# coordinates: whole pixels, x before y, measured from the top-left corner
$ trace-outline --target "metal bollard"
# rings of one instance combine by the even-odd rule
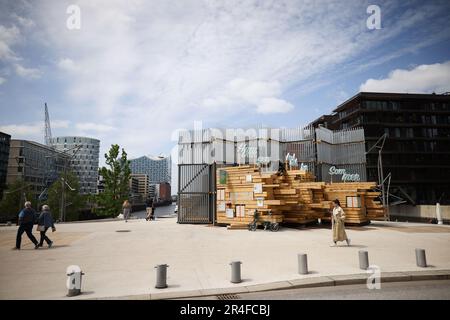
[[[298,254],[298,273],[301,274],[308,274],[307,258],[307,254]]]
[[[170,267],[166,264],[161,264],[154,267],[158,270],[156,270],[156,283],[155,288],[161,289],[166,288],[167,288],[167,268]]]
[[[420,249],[416,248],[415,250],[416,258],[416,263],[418,267],[427,267],[425,251],[424,249]]]
[[[436,216],[438,221],[438,225],[442,225],[443,223],[443,221],[441,213],[440,203],[436,203]]]
[[[241,266],[242,262],[238,261],[233,261],[230,263],[231,267],[231,282],[234,283],[238,283],[242,282],[241,275]]]
[[[81,287],[82,275],[84,275],[83,271],[82,273],[80,266],[72,265],[67,268],[66,273],[68,277],[66,284],[67,288],[68,288],[68,292],[67,296],[70,297],[76,296],[80,294],[81,294]]]
[[[359,263],[360,269],[367,270],[369,266],[368,252],[363,250],[360,250],[359,253]]]

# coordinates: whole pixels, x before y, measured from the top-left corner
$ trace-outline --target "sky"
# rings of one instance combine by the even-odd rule
[[[329,114],[336,106],[361,91],[425,93],[442,93],[450,91],[450,4],[449,0],[435,1],[295,0],[250,1],[240,0],[215,1],[205,0],[161,1],[127,0],[64,0],[14,1],[0,0],[0,131],[11,134],[13,138],[44,142],[44,103],[48,103],[53,136],[74,135],[93,137],[101,140],[100,164],[104,163],[103,154],[115,143],[126,149],[130,159],[144,155],[172,154],[176,157],[177,130],[194,127],[194,121],[202,121],[203,127],[251,127],[257,125],[292,127],[304,125],[324,114]],[[369,28],[375,16],[368,8],[371,4],[379,7],[380,28]]]

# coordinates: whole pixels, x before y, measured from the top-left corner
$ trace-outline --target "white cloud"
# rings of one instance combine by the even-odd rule
[[[222,95],[214,98],[207,98],[203,100],[203,105],[210,108],[220,109],[225,107],[230,111],[239,112],[244,107],[250,106],[255,108],[257,113],[263,114],[278,113],[285,113],[294,109],[293,105],[279,97],[282,92],[280,83],[276,81],[269,82],[265,81],[250,81],[246,79],[237,78],[228,83]]]
[[[41,77],[42,75],[42,71],[36,68],[26,68],[19,64],[15,64],[15,68],[16,74],[23,78],[28,79],[37,79]]]
[[[26,139],[41,142],[41,144],[44,139],[44,121],[40,122],[37,122],[20,124],[0,125],[0,131],[4,132],[11,135],[13,139]],[[69,128],[70,122],[65,120],[55,120],[51,120],[51,129]]]
[[[17,60],[18,58],[15,53],[10,47],[19,41],[20,35],[20,30],[15,26],[8,28],[0,24],[0,60]]]
[[[87,131],[103,133],[109,132],[115,129],[114,128],[114,127],[108,125],[97,123],[78,123],[75,125],[76,129],[77,129],[81,131]]]
[[[35,26],[35,22],[32,20],[28,18],[23,17],[16,14],[13,14],[12,17],[22,26],[26,28],[30,28]]]
[[[388,77],[384,79],[368,79],[365,83],[360,86],[360,91],[389,92],[425,93],[442,93],[450,91],[450,61],[428,65],[421,65],[409,70],[397,69],[389,73]]]
[[[35,123],[31,124],[16,124],[6,125],[0,126],[0,131],[4,132],[11,135],[13,139],[20,138],[26,138],[35,137],[40,134],[43,130],[43,123],[37,124],[39,123]]]
[[[51,120],[50,122],[51,128],[69,128],[70,124],[70,121],[64,120]]]
[[[6,79],[2,77],[0,77],[0,85],[4,84],[6,81]]]
[[[192,126],[193,120],[202,120],[212,125],[218,121],[232,125],[234,121],[260,121],[257,117],[242,117],[247,113],[289,112],[293,108],[291,96],[300,96],[356,69],[355,65],[374,65],[387,62],[376,59],[382,48],[391,54],[391,44],[400,39],[407,39],[401,49],[414,47],[424,39],[448,38],[448,34],[437,28],[448,22],[435,19],[436,15],[442,13],[442,5],[425,3],[421,10],[404,10],[407,5],[382,0],[382,15],[396,18],[383,20],[383,29],[379,31],[368,31],[365,24],[367,3],[363,1],[295,1],[269,0],[262,2],[234,0],[221,2],[213,1],[183,0],[181,4],[175,1],[156,1],[78,0],[82,18],[80,31],[66,29],[66,7],[74,1],[63,0],[58,1],[40,1],[30,7],[32,20],[40,28],[28,28],[27,38],[41,45],[39,53],[44,52],[49,61],[54,61],[55,73],[65,80],[58,83],[62,88],[57,94],[72,120],[79,123],[87,121],[114,127],[121,134],[114,134],[107,129],[93,131],[92,126],[80,131],[101,136],[102,154],[112,142],[124,146],[131,156],[167,151],[170,135],[175,128]],[[299,116],[301,111],[308,106],[298,106]],[[14,44],[8,41],[8,49]],[[427,37],[416,37],[419,33]]]
[[[60,59],[58,63],[58,67],[62,69],[63,70],[73,72],[71,71],[76,71],[77,69],[76,65],[75,65],[74,61],[68,58],[62,58],[64,59]]]
[[[275,98],[263,98],[257,107],[257,112],[260,113],[264,114],[279,113],[285,113],[290,111],[294,109],[293,105],[284,100],[279,99]]]

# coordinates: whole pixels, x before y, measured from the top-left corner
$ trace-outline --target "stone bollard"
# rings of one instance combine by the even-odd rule
[[[234,283],[238,283],[242,282],[241,275],[241,266],[242,262],[238,261],[233,261],[230,263],[231,267],[231,282]]]
[[[167,288],[167,268],[170,267],[166,264],[161,264],[154,267],[158,270],[156,270],[156,283],[155,288],[156,288],[160,289]]]
[[[80,266],[72,265],[67,268],[66,273],[68,277],[66,284],[68,291],[67,297],[71,297],[76,296],[80,294],[81,294],[81,287],[82,275],[84,275],[83,271],[82,273]]]
[[[359,253],[359,263],[360,269],[365,270],[367,270],[369,266],[368,252],[364,250],[360,250]]]
[[[418,267],[427,267],[427,265],[425,251],[424,249],[420,249],[416,248],[415,250],[416,258],[416,263]]]
[[[307,254],[298,254],[298,273],[301,274],[308,274],[307,258]]]

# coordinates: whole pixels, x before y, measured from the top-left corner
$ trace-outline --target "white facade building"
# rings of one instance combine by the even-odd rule
[[[51,144],[56,150],[63,151],[68,151],[67,153],[71,159],[70,164],[73,172],[78,177],[80,190],[80,194],[93,194],[97,193],[99,158],[100,140],[88,137],[68,136],[64,136],[60,137],[55,137],[51,139]]]

